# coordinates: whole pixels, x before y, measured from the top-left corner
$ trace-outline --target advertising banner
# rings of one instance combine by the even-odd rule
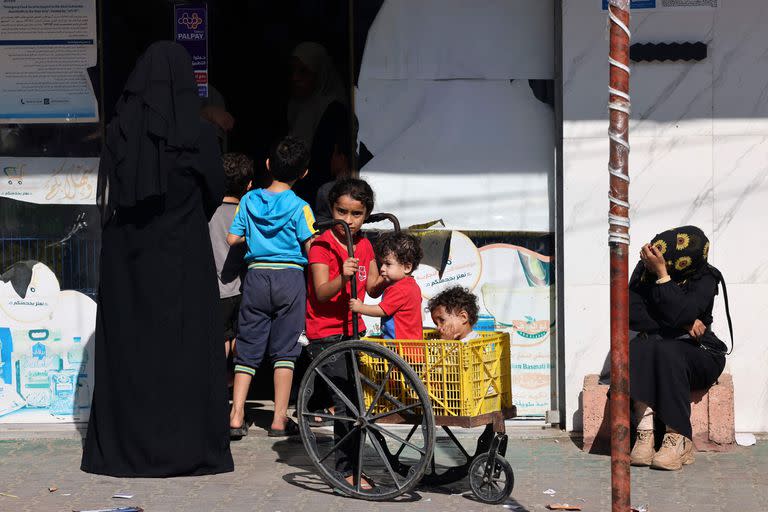
[[[22,157],[0,157],[0,197],[38,204],[82,204],[95,205],[96,196],[99,158],[52,158]]]
[[[425,327],[434,327],[427,304],[430,299],[447,288],[457,285],[469,289],[478,299],[480,314],[475,330],[492,330],[509,332],[511,341],[511,357],[512,395],[519,417],[542,417],[551,407],[551,376],[552,368],[551,335],[554,331],[551,296],[554,292],[553,271],[551,267],[551,235],[544,233],[515,233],[452,230],[450,234],[450,245],[447,262],[441,276],[439,268],[422,262],[413,274],[422,291]],[[380,334],[380,318],[365,317],[370,336]],[[378,302],[369,298],[366,302],[373,303]]]
[[[22,261],[5,270],[0,279],[0,423],[62,423],[87,421],[90,411],[93,390],[94,334],[96,303],[89,297],[74,290],[60,290],[59,282],[49,267],[37,261]]]
[[[187,49],[191,57],[200,97],[208,97],[208,27],[207,8],[205,4],[177,4],[174,9],[175,29],[175,40]]]
[[[39,123],[98,122],[98,106],[87,69],[97,64],[96,0],[18,0],[0,2],[0,123]]]
[[[718,8],[720,0],[631,0],[630,5],[630,9],[661,9],[676,10],[690,8]],[[602,0],[602,10],[608,10],[608,0]]]

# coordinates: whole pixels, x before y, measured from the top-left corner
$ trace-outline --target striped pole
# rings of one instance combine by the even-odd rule
[[[629,313],[628,286],[629,206],[628,200],[629,178],[628,172],[630,99],[629,92],[630,9],[629,0],[609,0],[608,10],[610,22],[609,134],[610,144],[609,171],[609,220],[611,332],[611,380],[610,391],[612,512],[627,512],[631,510],[630,489],[630,409],[629,386]]]

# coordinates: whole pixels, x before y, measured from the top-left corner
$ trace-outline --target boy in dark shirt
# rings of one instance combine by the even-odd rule
[[[244,154],[236,153],[227,153],[222,156],[225,178],[225,197],[209,222],[209,233],[213,250],[220,294],[220,308],[223,321],[223,331],[225,346],[225,353],[229,356],[232,350],[235,337],[237,333],[237,320],[241,299],[241,276],[244,266],[245,246],[231,247],[227,242],[227,235],[233,220],[241,198],[250,189],[253,172],[253,161]]]

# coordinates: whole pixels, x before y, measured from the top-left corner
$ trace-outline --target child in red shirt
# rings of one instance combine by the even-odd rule
[[[423,256],[419,241],[415,236],[403,233],[390,233],[382,236],[377,243],[377,252],[381,266],[380,273],[387,286],[383,294],[382,301],[377,305],[366,305],[359,299],[350,299],[349,306],[351,311],[369,316],[382,318],[381,327],[383,339],[421,340],[423,320],[421,307],[422,299],[420,288],[412,276]]]
[[[360,229],[373,208],[374,200],[373,191],[365,181],[353,178],[339,180],[328,194],[333,218],[347,222],[353,235],[354,257],[348,257],[345,231],[338,224],[315,238],[310,249],[308,258],[310,271],[306,313],[306,335],[310,342],[330,342],[356,338],[365,333],[365,326],[360,318],[359,333],[352,333],[352,313],[349,308],[351,281],[354,280],[358,297],[363,298],[367,294],[378,298],[383,283],[371,243],[360,234]]]
[[[359,333],[352,332],[352,313],[349,309],[351,285],[356,286],[358,297],[364,298],[366,293],[377,298],[383,285],[371,243],[359,233],[361,228],[374,207],[374,195],[370,186],[362,179],[346,178],[336,182],[328,196],[333,218],[344,221],[349,225],[354,245],[354,257],[348,257],[345,232],[338,224],[315,238],[309,251],[309,276],[306,315],[306,335],[309,340],[307,348],[308,355],[313,359],[324,350],[341,341],[357,338],[365,333],[365,327],[361,320]],[[357,463],[359,443],[355,436],[340,446],[336,454],[335,469],[344,475],[351,486],[353,481],[352,470]],[[346,387],[348,368],[344,360],[340,359],[323,367],[329,376],[342,390]],[[349,433],[352,425],[348,422],[334,420],[334,436],[336,444]],[[345,404],[334,394],[333,414],[347,416]],[[361,486],[367,490],[372,485],[364,477]],[[315,384],[316,390],[324,386]]]

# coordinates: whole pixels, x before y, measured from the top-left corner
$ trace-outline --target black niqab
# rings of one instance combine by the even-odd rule
[[[127,82],[116,107],[116,115],[107,127],[105,144],[101,154],[97,200],[102,213],[102,219],[106,222],[118,207],[132,207],[144,199],[166,195],[168,169],[178,164],[178,158],[184,159],[200,152],[199,144],[200,134],[199,110],[200,104],[190,56],[184,48],[176,43],[165,41],[152,44],[138,62]]]

